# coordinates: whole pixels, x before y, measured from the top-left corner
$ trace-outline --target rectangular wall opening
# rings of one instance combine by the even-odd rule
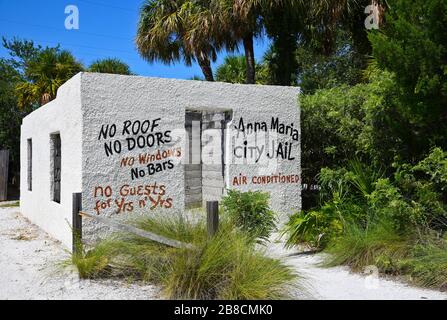
[[[231,119],[231,112],[227,111],[187,111],[185,117],[185,128],[187,136],[187,140],[185,146],[185,162],[184,166],[185,176],[185,205],[187,208],[204,206],[207,201],[220,200],[224,193],[225,187],[224,177],[225,173],[225,131],[226,125]],[[211,164],[209,159],[213,159]]]
[[[185,150],[184,175],[185,185],[185,205],[187,208],[198,207],[202,205],[202,176],[201,153],[201,122],[202,116],[201,112],[187,111],[185,115],[185,129],[186,133]]]
[[[32,139],[27,139],[27,185],[28,191],[32,191]]]
[[[61,141],[60,134],[58,133],[56,134],[51,134],[51,176],[52,178],[51,182],[52,188],[51,192],[52,200],[55,202],[60,203],[61,199]]]

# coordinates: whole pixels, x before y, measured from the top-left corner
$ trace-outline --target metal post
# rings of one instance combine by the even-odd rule
[[[82,218],[79,213],[82,209],[82,193],[73,193],[72,202],[72,249],[73,254],[80,254],[79,250],[81,250],[82,232]]]
[[[218,201],[207,201],[206,203],[207,217],[207,229],[209,237],[210,237],[214,236],[218,229],[219,222],[218,207]]]

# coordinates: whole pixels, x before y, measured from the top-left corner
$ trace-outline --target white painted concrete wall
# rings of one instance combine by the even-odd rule
[[[125,146],[128,135],[121,136],[123,124],[126,120],[152,120],[160,117],[158,130],[184,130],[186,110],[216,111],[221,110],[232,110],[234,120],[228,125],[232,127],[237,126],[241,116],[245,122],[264,121],[269,125],[273,116],[278,117],[280,122],[287,124],[294,123],[295,128],[299,129],[300,116],[298,102],[299,89],[294,87],[243,85],[197,81],[153,78],[87,73],[82,75],[83,147],[83,209],[94,213],[96,203],[111,204],[97,212],[102,215],[123,218],[138,214],[152,214],[159,211],[169,214],[184,210],[184,173],[182,164],[176,164],[173,169],[135,180],[131,179],[130,168],[120,168],[120,161],[125,157],[136,157],[143,152],[152,153],[159,149],[164,150],[172,147],[167,145],[145,149],[126,151],[124,147],[122,152],[107,157],[104,151],[104,142],[119,140]],[[283,220],[301,207],[301,181],[294,184],[281,184],[255,185],[251,183],[241,186],[231,186],[232,179],[241,173],[251,180],[252,176],[278,174],[286,175],[291,174],[301,176],[299,141],[294,141],[293,153],[294,161],[280,160],[269,168],[261,168],[259,164],[245,160],[238,164],[227,164],[226,181],[228,186],[244,190],[263,190],[271,193],[271,204],[274,210],[281,214]],[[148,208],[139,208],[139,200],[146,196],[126,196],[123,201],[132,203],[133,209],[118,212],[115,200],[122,201],[119,191],[122,185],[136,186],[146,186],[155,183],[166,186],[166,192],[162,199],[172,201],[170,208],[163,208],[159,205],[154,211]],[[101,127],[116,124],[117,133],[112,139],[98,139]],[[84,227],[84,233],[93,235],[98,233],[99,225],[89,222]],[[100,187],[105,188],[111,186],[112,192],[110,197],[95,195],[95,188]],[[279,142],[291,141],[290,136],[278,134]],[[229,144],[230,155],[235,146],[242,142],[234,140]],[[135,163],[134,167],[145,167]]]
[[[293,124],[299,130],[300,116],[298,102],[299,88],[234,84],[89,73],[79,73],[59,89],[57,99],[33,112],[23,120],[21,139],[21,208],[24,215],[69,247],[71,246],[72,193],[82,191],[82,205],[84,211],[123,220],[139,214],[175,214],[184,210],[184,171],[181,157],[174,156],[163,160],[155,160],[155,164],[171,160],[173,165],[160,172],[133,179],[131,173],[132,169],[146,169],[138,160],[140,154],[154,154],[168,150],[184,152],[185,110],[214,111],[232,111],[233,117],[228,128],[237,127],[242,117],[246,124],[254,122],[265,122],[269,128],[273,116],[285,125]],[[234,159],[233,151],[247,140],[250,147],[254,142],[254,135],[234,137],[227,133],[227,159],[225,178],[226,187],[244,190],[262,190],[271,193],[271,206],[283,219],[301,207],[301,182],[258,185],[251,182],[252,176],[283,175],[301,176],[300,157],[300,139],[293,140],[290,135],[277,134],[277,142],[293,144],[292,160],[271,161],[263,166],[251,159]],[[171,142],[129,151],[126,147],[126,139],[138,137],[133,134],[122,134],[125,121],[152,121],[159,118],[153,133],[168,134],[173,138]],[[51,201],[50,134],[60,131],[62,146],[62,161],[61,204]],[[33,191],[27,191],[27,138],[33,138]],[[84,219],[83,237],[92,241],[108,228]],[[121,144],[121,151],[107,156],[104,143]],[[116,135],[104,137],[100,133],[102,128],[116,126]],[[248,183],[244,185],[233,185],[234,178],[241,174],[247,177]],[[142,193],[122,196],[120,190],[124,185]],[[135,158],[133,165],[121,166],[121,160]]]
[[[82,187],[81,180],[81,147],[82,143],[81,139],[82,127],[80,86],[82,74],[78,74],[59,88],[56,99],[33,112],[23,119],[21,130],[21,183],[20,206],[21,212],[33,222],[71,249],[72,237],[70,226],[72,221],[72,193],[81,191]],[[50,135],[59,132],[61,137],[61,203],[52,202],[50,155]],[[32,191],[28,191],[27,176],[27,141],[30,137],[32,141]]]

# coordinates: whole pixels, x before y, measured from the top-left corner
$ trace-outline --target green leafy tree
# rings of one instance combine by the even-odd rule
[[[340,31],[342,31],[350,36],[355,52],[366,55],[371,54],[371,45],[368,39],[368,30],[365,26],[365,20],[367,16],[365,12],[365,8],[374,4],[379,12],[379,27],[381,24],[381,18],[387,6],[386,0],[334,0],[330,1],[324,0],[316,0],[308,3],[308,11],[312,13],[306,16],[305,24],[303,34],[303,39],[310,48],[321,54],[328,56],[334,53],[337,49],[337,41]]]
[[[102,73],[118,74],[127,75],[132,75],[129,65],[116,58],[108,58],[106,59],[99,59],[95,61],[89,66],[88,71]]]
[[[25,77],[25,71],[27,67],[31,60],[35,58],[43,49],[40,45],[36,45],[33,41],[29,40],[23,40],[18,38],[14,38],[9,40],[3,36],[2,41],[3,46],[8,52],[9,58],[4,58],[3,61],[8,64],[14,69],[16,70],[21,77]],[[17,76],[15,74],[10,80],[17,80]],[[11,73],[6,73],[10,76],[11,76]]]
[[[15,89],[15,85],[21,78],[20,73],[10,64],[8,60],[2,58],[0,61],[0,150],[10,150],[10,172],[14,175],[19,171],[20,157],[20,127],[22,118],[25,114],[17,109],[17,101],[14,90]]]
[[[329,57],[338,53],[338,39],[341,30],[347,34],[352,43],[353,51],[360,55],[366,56],[372,52],[367,36],[367,30],[364,25],[365,15],[364,11],[366,6],[371,4],[371,0],[337,0],[329,1],[325,0],[305,1],[295,0],[275,1],[265,1],[273,5],[265,6],[261,16],[267,34],[272,40],[272,44],[264,59],[269,63],[271,78],[270,82],[281,85],[294,85],[298,79],[296,75],[302,66],[302,50],[308,51],[310,56],[321,57]]]
[[[36,45],[31,41],[14,38],[10,40],[2,38],[3,47],[8,51],[8,57],[0,58],[0,149],[6,149],[10,151],[10,178],[18,175],[20,167],[20,126],[23,118],[26,114],[26,112],[17,108],[17,98],[15,90],[17,84],[25,80],[25,70],[30,62],[43,48]]]
[[[327,89],[343,85],[347,85],[352,86],[365,80],[364,71],[367,65],[367,56],[356,51],[351,35],[348,32],[342,31],[337,35],[335,51],[331,55],[327,55],[311,50],[306,46],[301,46],[297,49],[296,53],[298,64],[297,83],[306,94],[311,94],[320,89]]]
[[[312,95],[306,95],[301,98],[302,122],[302,159],[303,181],[307,183],[315,183],[315,179],[321,168],[328,167],[332,168],[344,166],[355,156],[359,157],[362,161],[371,162],[377,167],[386,168],[390,174],[393,169],[389,166],[396,158],[405,159],[411,158],[414,151],[411,142],[415,134],[407,121],[399,115],[398,108],[399,102],[396,97],[400,91],[395,84],[395,78],[391,73],[377,70],[370,75],[370,82],[358,84],[354,86],[343,85],[332,88],[317,91]]]
[[[16,93],[18,100],[18,105],[20,109],[29,111],[46,103],[54,99],[56,95],[58,88],[65,82],[83,69],[82,65],[78,62],[70,52],[57,48],[47,48],[43,49],[27,62],[24,72],[25,79],[17,83],[16,88]]]
[[[385,25],[383,29],[370,35],[374,56],[379,66],[395,73],[397,82],[401,91],[399,95],[400,102],[399,111],[410,122],[412,129],[415,134],[412,141],[408,141],[414,147],[413,158],[416,159],[428,151],[430,147],[436,145],[447,149],[447,13],[447,2],[443,0],[417,0],[410,3],[403,0],[395,0],[385,16]]]
[[[60,85],[83,68],[68,52],[62,51],[58,47],[52,48],[35,45],[33,41],[14,38],[9,40],[3,37],[3,45],[9,56],[0,59],[0,149],[10,149],[10,165],[12,176],[18,173],[20,166],[20,127],[23,117],[41,104],[54,98]]]

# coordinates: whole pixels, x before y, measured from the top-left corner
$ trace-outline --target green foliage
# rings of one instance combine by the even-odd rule
[[[257,191],[242,192],[235,190],[228,190],[228,194],[222,199],[222,205],[225,213],[233,223],[254,238],[258,238],[262,240],[267,240],[271,233],[275,228],[275,217],[274,213],[269,206],[269,197],[268,193]]]
[[[17,98],[15,90],[17,84],[25,80],[25,71],[31,60],[35,58],[38,53],[42,50],[42,47],[35,45],[32,41],[22,40],[15,38],[8,40],[2,37],[3,46],[7,51],[9,56],[0,59],[0,149],[6,149],[10,150],[10,166],[11,178],[15,175],[17,179],[20,163],[20,126],[23,118],[26,114],[26,111],[17,109]]]
[[[15,201],[15,202],[3,204],[0,204],[0,208],[5,208],[18,207],[20,206],[20,202],[19,201]]]
[[[152,218],[137,219],[133,223],[139,228],[194,245],[193,249],[180,249],[168,247],[159,243],[131,235],[117,234],[99,244],[86,254],[84,260],[74,259],[73,261],[83,273],[82,277],[123,277],[136,280],[148,281],[162,286],[165,297],[172,299],[275,299],[287,297],[288,288],[296,277],[290,270],[278,260],[267,258],[263,252],[256,249],[250,237],[234,227],[225,218],[221,223],[218,233],[212,238],[208,239],[204,221],[195,222],[181,217],[171,218]]]
[[[109,258],[107,254],[109,250],[109,246],[103,243],[99,246],[94,248],[93,250],[85,251],[82,245],[79,245],[80,252],[72,255],[70,261],[64,261],[61,265],[66,266],[73,264],[76,267],[80,277],[84,279],[90,279],[95,278],[102,277],[106,276],[109,268],[108,264],[109,262]]]
[[[8,59],[4,60],[13,70],[23,77],[25,76],[25,71],[30,61],[36,58],[37,55],[44,49],[39,45],[35,45],[33,41],[27,40],[22,40],[18,38],[13,38],[11,41],[2,36],[2,44],[4,48],[8,51],[9,57]],[[12,80],[16,78],[16,76],[11,77],[7,77]]]
[[[382,273],[405,276],[406,279],[418,285],[440,289],[445,289],[447,285],[447,241],[440,239],[434,241],[430,235],[424,235],[424,241],[414,235],[396,232],[392,222],[382,220],[366,230],[354,224],[347,225],[345,234],[331,245],[327,251],[330,255],[326,263],[330,266],[342,264],[346,264],[359,271],[368,266],[373,265],[377,266]]]
[[[447,243],[444,241],[439,241],[423,245],[417,245],[412,249],[411,253],[408,257],[397,262],[397,266],[399,273],[407,275],[412,281],[419,285],[441,289],[447,289]]]
[[[343,229],[340,220],[335,217],[329,215],[334,211],[323,208],[318,211],[300,212],[291,216],[289,221],[286,225],[283,234],[287,234],[286,247],[291,247],[299,243],[305,243],[317,248],[321,248],[327,245],[330,240],[341,235]]]
[[[15,84],[20,79],[20,75],[7,60],[2,58],[0,61],[0,149],[6,150],[10,150],[10,168],[11,172],[19,171],[20,155],[20,127],[22,118],[24,114],[17,107],[17,102],[14,91]]]
[[[303,180],[306,184],[314,182],[321,168],[328,167],[333,168],[345,166],[353,157],[370,162],[376,167],[381,167],[389,173],[393,172],[390,166],[397,158],[403,161],[413,161],[421,157],[419,147],[413,144],[416,139],[417,134],[399,112],[399,102],[396,98],[399,92],[392,74],[372,68],[369,75],[369,82],[349,87],[345,85],[330,89],[318,90],[312,95],[306,95],[301,98],[302,126],[302,148]]]
[[[339,20],[335,11],[322,10],[321,27],[309,32],[317,35],[310,43],[321,43],[322,48],[337,48],[332,56],[320,55],[305,50],[308,43],[296,52],[301,62],[298,81],[310,95],[301,96],[302,132],[302,179],[307,184],[317,183],[321,190],[318,203],[293,216],[286,229],[289,245],[304,242],[331,252],[334,264],[348,264],[357,269],[373,263],[383,272],[408,275],[419,284],[437,287],[446,287],[445,240],[439,240],[446,235],[447,227],[447,148],[447,90],[446,21],[447,3],[443,0],[415,1],[410,4],[405,0],[397,0],[388,6],[387,2],[379,1],[387,13],[379,31],[372,31],[369,36],[373,51],[373,57],[364,71],[364,54],[369,52],[367,45],[360,51],[354,30],[346,25],[346,17],[353,21],[352,27],[359,24],[354,15],[358,7]],[[333,42],[332,36],[326,41],[317,34],[334,35],[335,26],[343,29],[340,33],[349,37]],[[339,21],[333,24],[326,23],[328,18]],[[366,1],[355,4],[364,9]]]
[[[372,44],[374,56],[378,63],[379,67],[384,68],[396,74],[395,79],[401,91],[398,97],[401,103],[400,108],[401,113],[411,124],[412,130],[416,132],[414,137],[413,146],[423,153],[428,151],[430,147],[437,146],[447,149],[447,140],[445,134],[447,127],[446,119],[447,115],[447,14],[447,4],[445,0],[417,0],[410,3],[405,0],[396,0],[390,7],[385,18],[386,22],[383,31],[370,33],[370,39]]]
[[[348,162],[348,168],[351,173],[349,181],[354,188],[358,195],[365,198],[373,192],[375,188],[375,183],[383,176],[383,172],[374,168],[370,165],[366,165],[359,160],[355,159]]]
[[[365,68],[366,56],[357,52],[355,49],[352,39],[347,32],[339,31],[336,38],[335,49],[332,54],[327,55],[317,52],[307,45],[300,46],[296,52],[296,58],[299,65],[298,70],[298,79],[297,83],[305,94],[312,94],[319,89],[327,89],[345,85],[353,86],[364,81],[363,74],[363,69]]]
[[[346,264],[358,271],[367,266],[379,264],[379,261],[393,261],[405,257],[409,247],[408,240],[396,232],[391,224],[387,220],[382,220],[378,223],[374,223],[366,230],[356,224],[349,224],[345,225],[345,231],[342,237],[340,237],[331,245],[327,251],[331,254],[327,263],[329,265],[333,265]]]
[[[24,73],[25,79],[17,84],[15,89],[19,108],[23,110],[30,111],[34,108],[38,107],[54,99],[58,89],[63,83],[79,72],[83,70],[82,66],[69,51],[59,49],[59,47],[47,48],[41,50],[32,58],[28,61]]]
[[[164,0],[145,0],[140,11],[136,41],[136,45],[140,55],[149,62],[160,61],[166,64],[170,64],[182,60],[189,66],[196,60],[208,82],[214,80],[210,62],[216,61],[218,51],[227,46],[231,48],[234,41],[223,28],[222,22],[224,21],[220,11],[215,10],[216,6],[212,6],[210,1],[200,1],[180,0],[176,1]]]
[[[170,277],[166,287],[167,294],[172,298],[182,298],[205,299],[213,298],[224,299],[273,299],[284,298],[287,294],[285,284],[292,280],[293,276],[289,269],[276,260],[268,258],[263,254],[255,250],[250,239],[240,232],[228,230],[221,230],[202,250],[191,253],[184,251],[172,264]]]
[[[297,81],[296,76],[299,66],[298,62],[295,56],[295,53],[298,47],[297,38],[297,34],[291,34],[285,30],[274,37],[273,41],[268,51],[264,54],[263,59],[268,68],[268,83],[276,85],[289,86],[296,85]]]
[[[446,244],[442,237],[447,232],[447,205],[445,199],[447,153],[439,148],[435,148],[423,159],[414,165],[406,163],[394,163],[395,174],[388,177],[381,171],[358,160],[349,161],[345,168],[334,170],[326,168],[321,170],[319,177],[319,184],[322,190],[321,194],[320,205],[312,210],[292,216],[284,232],[288,236],[287,245],[292,246],[299,243],[306,243],[318,248],[326,249],[330,254],[329,265],[347,264],[357,271],[369,265],[377,265],[382,272],[407,276],[418,284],[438,288],[447,286],[447,257]]]
[[[116,58],[109,58],[105,59],[99,59],[95,61],[89,66],[88,71],[93,72],[104,73],[115,74],[128,75],[132,75],[129,65]]]
[[[442,191],[447,191],[447,152],[446,152],[439,148],[434,148],[431,152],[428,157],[419,162],[412,170],[414,172],[422,172],[428,177],[430,182],[433,183],[437,190]]]
[[[245,56],[227,56],[222,64],[217,68],[215,77],[217,81],[232,83],[246,83],[246,61]],[[268,70],[264,65],[256,63],[256,84],[267,84],[268,78]]]
[[[447,154],[436,147],[427,157],[415,165],[403,164],[395,164],[397,170],[391,178],[385,178],[382,171],[356,160],[349,161],[346,168],[335,170],[326,168],[322,169],[317,181],[321,187],[319,207],[309,211],[300,213],[292,217],[288,224],[285,232],[288,236],[288,245],[305,242],[317,247],[324,247],[329,243],[343,235],[343,231],[346,225],[354,224],[361,229],[368,230],[370,226],[384,221],[393,228],[394,232],[401,234],[415,233],[421,235],[433,230],[443,233],[447,230],[447,206],[443,198],[445,194],[445,167]]]

